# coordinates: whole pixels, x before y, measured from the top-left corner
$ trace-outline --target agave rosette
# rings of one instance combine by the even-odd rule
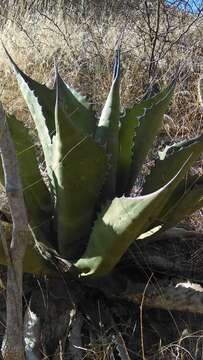
[[[146,180],[140,196],[132,196],[132,189],[156,137],[162,125],[164,113],[166,112],[172,97],[176,81],[172,81],[169,86],[156,95],[135,105],[121,116],[119,87],[120,83],[120,51],[116,51],[115,62],[111,87],[99,121],[96,117],[89,102],[61,79],[56,66],[56,80],[53,90],[40,84],[23,73],[8,54],[21,91],[32,115],[38,134],[44,156],[49,184],[45,183],[38,166],[32,140],[27,129],[12,115],[7,115],[8,125],[16,148],[31,233],[31,238],[24,261],[24,271],[49,274],[57,270],[47,261],[53,257],[46,255],[52,253],[57,258],[61,258],[64,263],[71,261],[81,277],[103,276],[112,270],[132,243],[175,224],[203,206],[203,182],[202,177],[188,175],[188,171],[198,158],[203,150],[203,135],[165,149]],[[0,262],[4,263],[3,249],[1,248]],[[1,170],[0,179],[3,185],[3,174]]]

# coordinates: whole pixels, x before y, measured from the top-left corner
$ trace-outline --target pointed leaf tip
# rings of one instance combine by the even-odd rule
[[[38,133],[39,139],[41,143],[45,158],[48,173],[52,189],[54,189],[54,182],[53,175],[51,167],[52,149],[52,136],[55,131],[54,120],[54,115],[55,95],[54,90],[52,90],[34,80],[24,73],[16,64],[8,52],[5,47],[6,56],[7,55],[10,61],[20,89],[23,96],[33,118]]]
[[[61,109],[64,113],[69,119],[72,123],[73,126],[83,133],[83,135],[89,135],[93,136],[95,132],[96,122],[95,116],[93,110],[92,112],[91,106],[85,99],[85,98],[67,84],[62,78],[59,73],[58,68],[56,63],[55,66],[55,88],[58,93],[57,93],[59,105]]]
[[[128,193],[132,189],[141,169],[157,135],[162,125],[164,113],[165,113],[169,105],[175,86],[176,80],[173,80],[167,89],[163,90],[156,96],[146,101],[149,105],[143,109],[144,111],[139,118],[139,126],[136,131],[136,136],[134,137],[134,141],[133,156],[131,170],[131,175]]]
[[[116,183],[117,171],[119,152],[119,134],[120,112],[120,52],[118,49],[116,52],[114,65],[113,76],[111,87],[106,101],[102,111],[96,131],[95,138],[98,143],[105,148],[107,155],[109,159],[109,167],[104,186],[103,192],[104,198],[111,199],[115,196],[116,192]]]
[[[135,105],[131,109],[127,109],[125,116],[121,119],[121,123],[119,131],[119,143],[120,147],[119,152],[117,192],[117,195],[120,196],[125,193],[130,193],[139,172],[151,147],[155,137],[161,126],[164,112],[165,112],[176,84],[177,78],[175,77],[173,81],[169,85],[169,86],[156,95]]]
[[[113,75],[113,79],[114,81],[118,80],[118,79],[120,76],[120,49],[117,49],[115,55],[114,68]]]
[[[72,117],[63,111],[63,107],[60,101],[60,78],[57,74],[56,85],[56,99],[55,120],[56,134],[53,139],[53,169],[56,183],[57,199],[56,207],[57,211],[57,223],[56,221],[58,240],[58,244],[60,252],[69,259],[75,257],[81,246],[91,227],[96,202],[102,187],[106,164],[106,157],[102,148],[93,140],[91,136],[85,135],[77,125]]]

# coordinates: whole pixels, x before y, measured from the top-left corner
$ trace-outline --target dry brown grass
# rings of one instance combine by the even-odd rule
[[[39,81],[51,86],[54,78],[53,61],[55,57],[59,65],[59,69],[65,80],[85,94],[90,98],[98,112],[105,100],[111,80],[112,59],[116,43],[122,38],[122,76],[121,91],[123,107],[130,106],[143,97],[149,83],[148,74],[150,45],[145,38],[140,29],[147,31],[141,17],[134,18],[128,10],[124,14],[124,6],[116,15],[103,9],[103,13],[95,15],[94,11],[86,16],[77,8],[77,13],[71,1],[65,19],[59,7],[52,13],[40,10],[34,13],[26,13],[21,16],[16,17],[16,8],[10,9],[9,16],[3,13],[3,17],[6,22],[1,32],[1,38],[18,65],[29,75]],[[201,22],[197,22],[181,40],[159,61],[155,78],[160,87],[166,85],[173,75],[179,63],[182,69],[179,78],[179,82],[169,111],[164,123],[162,137],[168,143],[184,138],[194,137],[202,132],[203,124],[203,116],[198,102],[197,81],[203,69],[203,48],[201,42],[203,27]],[[6,109],[11,113],[15,113],[17,117],[32,126],[32,120],[17,87],[15,79],[10,69],[2,47],[0,47],[0,87],[1,99]],[[202,213],[198,212],[188,222],[197,228],[202,230]],[[178,32],[184,31],[184,28],[171,31],[170,40],[177,38]],[[185,28],[190,19],[185,17],[181,20]],[[202,172],[202,160],[196,165]],[[177,22],[181,21],[177,15]]]

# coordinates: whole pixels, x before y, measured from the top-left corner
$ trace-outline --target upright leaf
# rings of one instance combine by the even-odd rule
[[[84,243],[86,237],[89,233],[94,215],[94,209],[100,191],[103,184],[106,165],[106,157],[104,152],[100,145],[96,144],[93,139],[79,130],[73,123],[70,118],[66,116],[62,110],[58,101],[58,93],[60,90],[56,84],[57,95],[55,112],[56,130],[56,134],[53,139],[53,161],[52,166],[56,180],[57,186],[57,202],[56,206],[57,216],[57,228],[59,249],[62,255],[71,258],[76,255],[77,250],[81,251],[81,241]]]
[[[118,165],[117,188],[117,195],[122,195],[127,191],[129,184],[132,171],[133,153],[136,140],[136,133],[138,132],[139,137],[139,130],[137,129],[140,125],[139,118],[144,115],[145,111],[162,100],[171,90],[173,83],[171,85],[156,95],[133,106],[133,108],[127,110],[125,116],[121,118],[121,123],[119,133],[119,161]]]
[[[167,109],[171,99],[175,86],[175,82],[174,80],[166,94],[164,91],[164,96],[157,102],[152,104],[151,108],[146,108],[143,115],[139,117],[140,125],[136,131],[136,135],[134,139],[133,158],[131,170],[130,185],[127,191],[130,191],[134,184],[136,179],[149,151],[152,147],[155,138],[162,125],[163,116]]]
[[[126,193],[130,178],[132,164],[133,154],[134,136],[135,138],[136,129],[139,125],[139,121],[137,116],[133,114],[132,118],[129,112],[129,115],[126,114],[125,118],[121,121],[121,127],[119,133],[119,157],[117,177],[117,190],[116,195],[120,196]]]
[[[116,188],[116,182],[117,170],[119,151],[119,130],[120,108],[120,95],[119,91],[120,83],[120,52],[121,51],[117,50],[115,60],[114,71],[112,83],[111,88],[109,93],[104,107],[102,111],[101,115],[96,131],[95,139],[99,143],[104,147],[108,156],[109,162],[109,166],[108,173],[106,181],[104,188],[104,193],[107,198],[112,198],[115,196]]]
[[[56,67],[58,86],[60,90],[59,93],[60,97],[59,98],[60,105],[67,117],[72,121],[75,126],[79,129],[86,135],[94,135],[96,124],[96,120],[93,111],[91,110],[91,106],[84,97],[77,92],[64,82],[58,73],[57,67]]]

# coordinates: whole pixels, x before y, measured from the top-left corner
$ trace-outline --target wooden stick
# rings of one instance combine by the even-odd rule
[[[22,289],[23,267],[23,260],[27,244],[28,234],[29,230],[26,210],[24,201],[21,181],[18,168],[16,153],[8,128],[6,121],[6,116],[2,106],[0,103],[0,149],[5,179],[5,188],[11,212],[13,225],[12,238],[10,244],[9,244],[3,239],[4,250],[7,257],[7,262],[8,266],[7,273],[7,319],[5,339],[2,349],[4,359],[9,360],[24,360],[23,331],[22,308]]]

